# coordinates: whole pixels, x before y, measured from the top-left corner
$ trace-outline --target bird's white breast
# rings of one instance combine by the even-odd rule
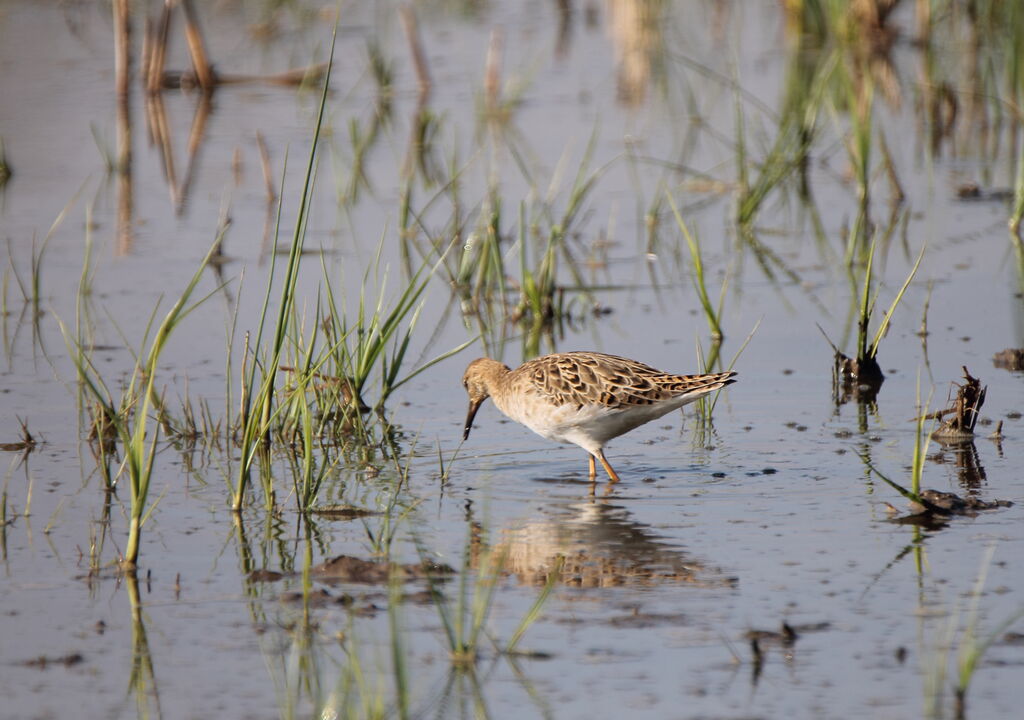
[[[569,442],[577,445],[592,453],[596,453],[610,440],[686,404],[685,398],[677,398],[660,403],[613,408],[596,404],[571,404],[555,405],[543,400],[542,395],[532,394],[510,394],[503,397],[494,397],[495,405],[509,418],[526,426],[541,436],[556,442]]]

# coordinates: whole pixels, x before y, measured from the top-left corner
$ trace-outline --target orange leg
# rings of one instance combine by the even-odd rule
[[[620,478],[605,458],[603,450],[599,450],[598,453],[597,458],[601,463],[604,469],[608,475],[612,484],[620,482]]]
[[[596,468],[595,457],[588,453],[589,467],[589,478],[591,482],[595,481],[596,477]]]

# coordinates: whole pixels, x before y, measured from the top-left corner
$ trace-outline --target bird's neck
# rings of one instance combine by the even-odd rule
[[[494,361],[493,365],[489,366],[484,377],[485,386],[489,395],[493,396],[503,394],[508,384],[511,373],[510,369],[502,363]]]

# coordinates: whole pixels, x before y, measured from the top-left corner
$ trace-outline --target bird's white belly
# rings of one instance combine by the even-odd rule
[[[569,404],[557,406],[537,401],[535,397],[532,402],[520,399],[498,404],[499,409],[510,418],[528,427],[539,435],[556,442],[571,442],[594,454],[610,440],[683,405],[682,399],[679,403],[660,403],[652,405],[613,409],[598,405],[577,405]]]

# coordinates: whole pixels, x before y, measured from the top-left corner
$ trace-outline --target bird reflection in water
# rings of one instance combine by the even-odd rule
[[[708,566],[655,534],[650,526],[636,521],[625,507],[605,501],[595,501],[555,506],[543,510],[545,517],[503,531],[497,549],[506,554],[505,571],[515,575],[523,584],[544,585],[552,572],[558,571],[557,583],[585,588],[624,586],[642,587],[663,584],[690,584],[709,587],[732,587],[737,578],[726,576],[721,570]]]

